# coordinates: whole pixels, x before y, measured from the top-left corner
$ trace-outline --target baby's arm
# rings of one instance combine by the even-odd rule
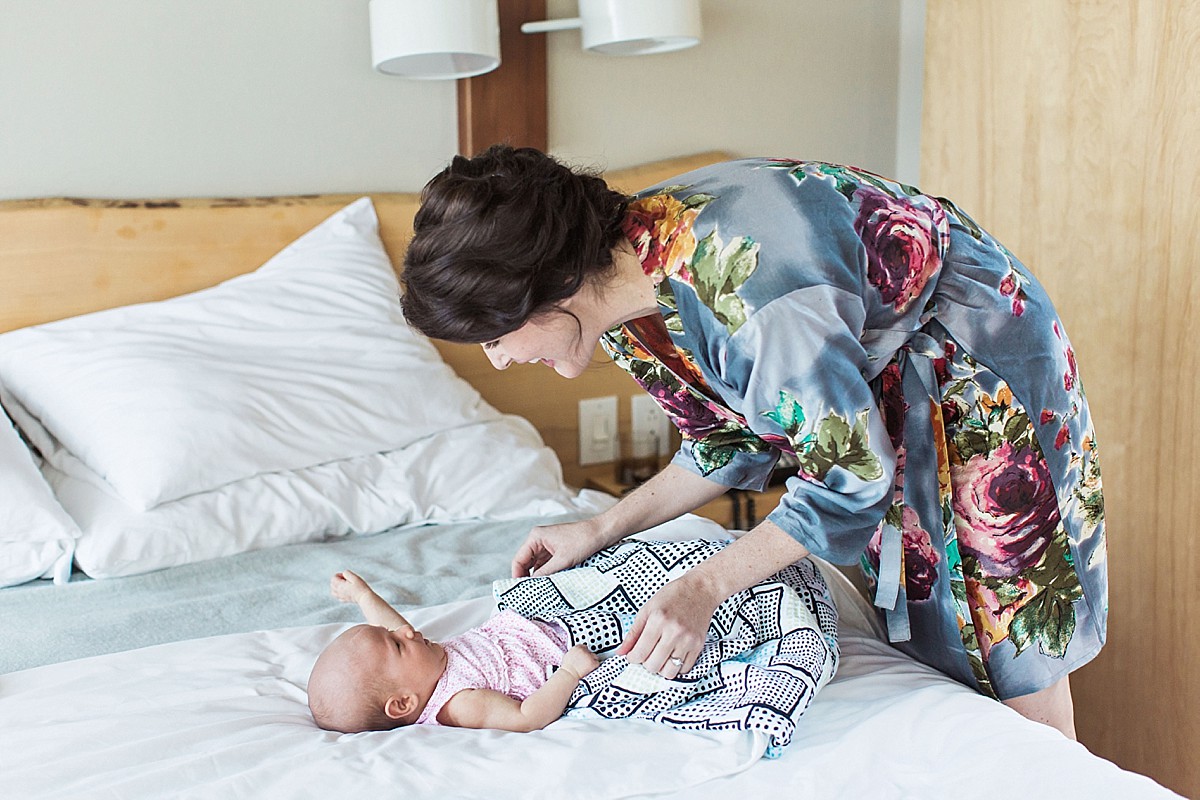
[[[562,716],[571,695],[582,678],[596,668],[599,660],[582,645],[577,645],[565,654],[558,670],[538,689],[522,702],[504,694],[490,689],[469,689],[457,693],[446,703],[437,720],[443,724],[467,728],[482,728],[524,732],[539,730]]]
[[[359,606],[367,623],[391,630],[407,625],[411,626],[405,618],[374,592],[362,578],[348,570],[335,574],[331,580],[331,591],[334,597],[343,602],[354,602]]]

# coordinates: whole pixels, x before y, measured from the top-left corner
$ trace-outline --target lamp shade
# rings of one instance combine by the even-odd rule
[[[418,79],[457,79],[481,74],[496,68],[500,62],[499,26],[497,0],[370,0],[369,8],[372,60],[375,69],[382,73]]]
[[[667,52],[687,48],[699,43],[702,32],[699,0],[579,0],[583,47],[590,51],[612,55],[642,55]]]

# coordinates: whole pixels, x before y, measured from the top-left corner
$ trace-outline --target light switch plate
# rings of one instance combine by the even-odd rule
[[[615,461],[619,455],[619,439],[617,425],[617,396],[612,396],[585,399],[579,402],[579,462],[580,466]]]
[[[632,428],[632,457],[637,458],[646,458],[656,454],[660,456],[670,455],[671,442],[670,437],[671,422],[663,410],[651,396],[643,394],[630,397]]]

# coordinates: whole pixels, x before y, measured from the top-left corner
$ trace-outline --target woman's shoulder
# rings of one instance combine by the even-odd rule
[[[637,192],[637,198],[663,194],[679,195],[707,187],[751,184],[764,185],[773,183],[785,187],[795,188],[805,184],[823,184],[841,193],[848,199],[856,187],[873,187],[893,195],[916,195],[921,193],[917,188],[864,168],[824,161],[777,157],[748,157],[713,163],[673,177]]]
[[[672,195],[678,197],[693,193],[697,188],[706,189],[761,181],[768,176],[760,172],[774,160],[760,157],[751,157],[717,162],[675,176],[641,190],[634,196],[641,198],[663,195]]]

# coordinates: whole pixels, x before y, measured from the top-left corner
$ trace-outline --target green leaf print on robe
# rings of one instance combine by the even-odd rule
[[[1077,622],[1073,603],[1084,596],[1075,571],[1065,536],[1056,536],[1041,562],[1027,578],[1032,584],[1045,587],[1014,615],[1010,623],[1009,633],[1018,654],[1031,644],[1037,643],[1043,653],[1058,658],[1064,658]]]
[[[747,237],[736,237],[727,246],[723,242],[716,228],[698,242],[690,267],[694,290],[701,301],[727,329],[733,335],[747,320],[743,301],[736,293],[757,267],[758,262],[759,244]]]
[[[868,411],[858,412],[852,425],[848,416],[844,417],[834,412],[819,421],[814,432],[800,436],[805,419],[803,409],[795,397],[781,390],[776,409],[762,413],[781,427],[793,445],[802,471],[822,483],[834,467],[838,467],[865,481],[878,480],[883,474],[880,458],[870,449],[867,428]]]

